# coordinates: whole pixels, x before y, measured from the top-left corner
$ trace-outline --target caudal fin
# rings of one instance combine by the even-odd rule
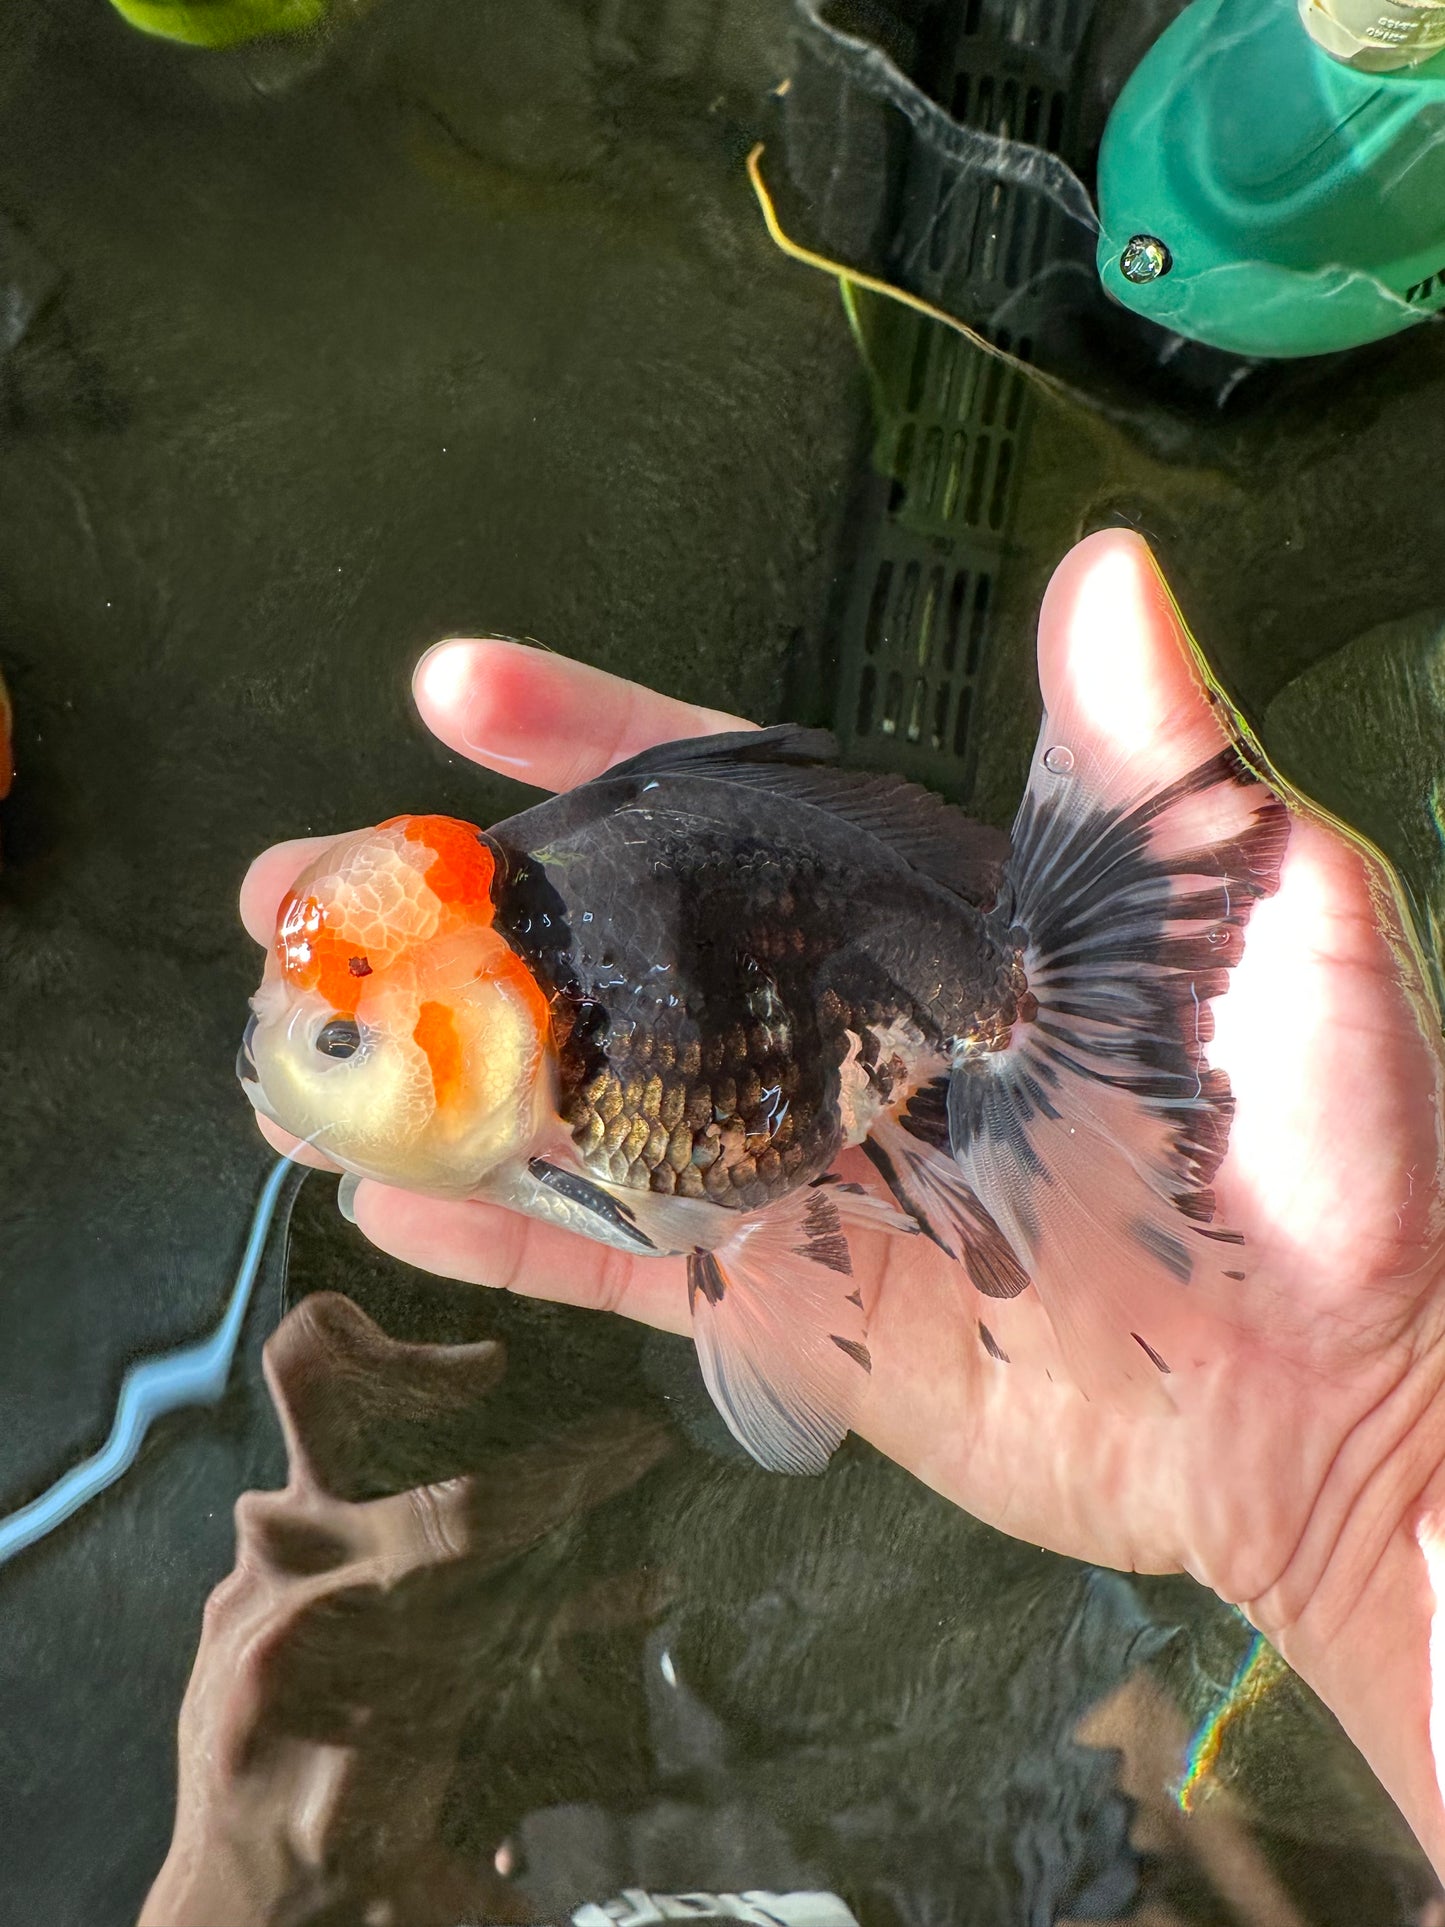
[[[947,1126],[952,1156],[986,1222],[997,1229],[1038,1291],[1071,1371],[1090,1395],[1157,1380],[1193,1359],[1203,1310],[1236,1299],[1250,1270],[1250,1253],[1218,1211],[1211,1182],[1227,1148],[1234,1103],[1226,1076],[1209,1062],[1213,999],[1224,993],[1241,955],[1251,908],[1276,888],[1290,827],[1284,805],[1229,745],[1164,787],[1131,792],[1129,766],[1096,759],[1084,729],[1045,719],[993,924],[1002,941],[1017,944],[1036,1010],[1001,1052],[960,1053],[947,1079]]]

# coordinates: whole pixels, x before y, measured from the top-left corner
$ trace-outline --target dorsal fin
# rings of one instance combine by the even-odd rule
[[[602,782],[621,777],[659,778],[677,776],[712,780],[767,791],[827,812],[880,840],[918,871],[975,904],[988,905],[995,898],[1009,845],[1006,833],[976,822],[928,790],[901,777],[837,768],[838,744],[830,732],[790,724],[675,741],[660,745],[608,770]]]

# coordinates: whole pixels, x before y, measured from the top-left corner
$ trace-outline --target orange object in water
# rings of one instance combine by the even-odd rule
[[[0,800],[8,795],[13,779],[12,723],[13,719],[12,705],[2,676],[0,676]]]

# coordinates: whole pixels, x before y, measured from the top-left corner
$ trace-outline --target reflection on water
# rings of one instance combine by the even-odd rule
[[[557,1918],[612,1890],[800,1893],[837,1888],[862,1920],[946,1921],[966,1889],[973,1920],[1113,1919],[1163,1887],[1139,1849],[1136,1804],[1159,1830],[1165,1800],[1127,1760],[1141,1747],[1177,1762],[1186,1724],[1147,1668],[1173,1637],[1123,1581],[1014,1549],[971,1583],[959,1580],[986,1536],[863,1454],[824,1483],[796,1487],[745,1475],[667,1477],[677,1437],[665,1423],[620,1409],[558,1430],[545,1444],[487,1453],[477,1434],[504,1365],[496,1344],[420,1345],[391,1341],[345,1297],[307,1297],[266,1345],[266,1373],[288,1451],[287,1486],[240,1502],[235,1571],[212,1594],[182,1716],[176,1837],[142,1919],[155,1927],[224,1919],[456,1921]],[[1170,1878],[1224,1861],[1244,1920],[1293,1918],[1274,1876],[1229,1807],[1169,1841]],[[613,1507],[627,1494],[633,1517],[598,1533]]]
[[[543,1444],[499,1448],[486,1423],[505,1371],[498,1345],[397,1343],[344,1297],[307,1296],[266,1344],[266,1375],[288,1451],[285,1489],[246,1495],[237,1510],[236,1568],[212,1594],[180,1723],[180,1786],[174,1842],[142,1918],[153,1927],[219,1920],[321,1922],[652,1918],[639,1899],[604,1914],[608,1894],[831,1894],[861,1922],[1207,1920],[1221,1897],[1245,1923],[1365,1917],[1300,1910],[1257,1835],[1248,1794],[1216,1794],[1188,1824],[1169,1799],[1188,1741],[1187,1699],[1205,1685],[1185,1634],[1127,1582],[997,1540],[860,1448],[816,1483],[710,1468],[663,1420],[621,1407],[554,1427]],[[1375,1907],[1383,1890],[1422,1905],[1430,1887],[1406,1857],[1356,1846],[1342,1904]],[[1300,1698],[1284,1712],[1298,1742],[1324,1731]]]
[[[500,817],[516,795],[439,757],[410,716],[405,676],[420,645],[457,628],[522,632],[697,700],[759,716],[828,713],[829,620],[868,397],[834,289],[771,248],[741,170],[755,138],[786,148],[774,88],[794,60],[786,0],[377,4],[320,39],[207,54],[144,37],[92,0],[13,0],[0,41],[0,661],[15,698],[19,780],[5,811],[0,913],[3,1494],[23,1501],[101,1443],[125,1369],[214,1325],[261,1163],[230,1068],[253,967],[230,907],[245,860],[267,840],[410,808]],[[216,1409],[163,1420],[127,1481],[5,1572],[0,1917],[102,1927],[133,1920],[160,1864],[225,1880],[226,1907],[307,1865],[285,1920],[542,1920],[631,1893],[832,1892],[867,1927],[1080,1920],[1424,1923],[1433,1885],[1334,1725],[1290,1682],[1226,1741],[1223,1788],[1186,1824],[1166,1800],[1191,1731],[1245,1649],[1238,1624],[1190,1587],[1088,1574],[979,1528],[857,1446],[818,1483],[773,1482],[723,1455],[684,1347],[612,1322],[418,1279],[361,1245],[317,1180],[298,1208],[289,1318],[258,1356],[281,1311],[274,1279],[255,1304],[232,1387]],[[1378,838],[1429,898],[1440,858],[1417,792],[1438,777],[1427,730],[1395,754],[1436,634],[1438,343],[1426,331],[1340,367],[1229,371],[1147,334],[1112,335],[1075,280],[1056,276],[1041,319],[1083,404],[1037,412],[977,687],[979,808],[1008,819],[1035,726],[1030,624],[1045,571],[1081,528],[1123,515],[1151,534],[1197,630],[1288,773]],[[1078,10],[1081,139],[1131,64],[1139,13],[1102,4]],[[866,252],[876,129],[850,122],[826,210]],[[843,23],[905,39],[935,15],[904,6]],[[810,229],[800,160],[790,214]]]
[[[498,1345],[414,1346],[390,1342],[348,1299],[326,1293],[305,1299],[266,1345],[266,1372],[287,1446],[289,1481],[283,1492],[248,1495],[237,1509],[236,1571],[212,1594],[181,1720],[180,1793],[171,1855],[142,1917],[157,1925],[234,1917],[263,1920],[284,1909],[305,1920],[362,1919],[381,1905],[396,1919],[527,1918],[490,1867],[449,1854],[441,1822],[463,1735],[491,1701],[508,1696],[521,1654],[534,1676],[558,1676],[571,1662],[568,1646],[647,1613],[654,1588],[645,1572],[621,1572],[567,1597],[568,1558],[590,1510],[639,1479],[670,1447],[665,1426],[626,1411],[561,1429],[549,1443],[501,1455],[476,1472],[466,1433],[504,1366]],[[494,1582],[531,1547],[548,1539],[547,1558],[508,1585]]]

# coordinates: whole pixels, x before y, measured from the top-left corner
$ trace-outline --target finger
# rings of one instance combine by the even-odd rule
[[[502,773],[550,790],[564,790],[659,742],[752,727],[735,716],[678,701],[592,667],[540,649],[500,639],[454,640],[438,644],[421,658],[413,677],[414,698],[426,725],[453,750]]]
[[[419,710],[436,735],[461,754],[544,788],[565,789],[658,742],[752,726],[740,718],[674,700],[585,665],[502,639],[440,643],[420,660],[414,682]],[[252,864],[239,892],[242,921],[255,942],[270,944],[278,906],[304,867],[336,838],[316,837],[285,841],[266,850]]]
[[[1188,633],[1146,542],[1129,530],[1109,530],[1089,537],[1074,548],[1055,571],[1041,607],[1038,648],[1039,685],[1050,721],[1066,728],[1072,720],[1102,764],[1105,780],[1116,770],[1129,794],[1160,787],[1219,752],[1225,733],[1199,669]]]
[[[356,1222],[368,1238],[386,1252],[426,1272],[489,1287],[513,1289],[535,1297],[619,1313],[662,1330],[684,1333],[690,1330],[682,1265],[673,1259],[637,1258],[496,1206],[474,1202],[433,1200],[368,1181],[359,1185],[353,1202]]]
[[[298,876],[310,861],[337,838],[333,837],[312,837],[286,841],[270,847],[253,861],[242,884],[239,898],[241,919],[248,932],[257,943],[268,947],[274,937],[278,907]]]

